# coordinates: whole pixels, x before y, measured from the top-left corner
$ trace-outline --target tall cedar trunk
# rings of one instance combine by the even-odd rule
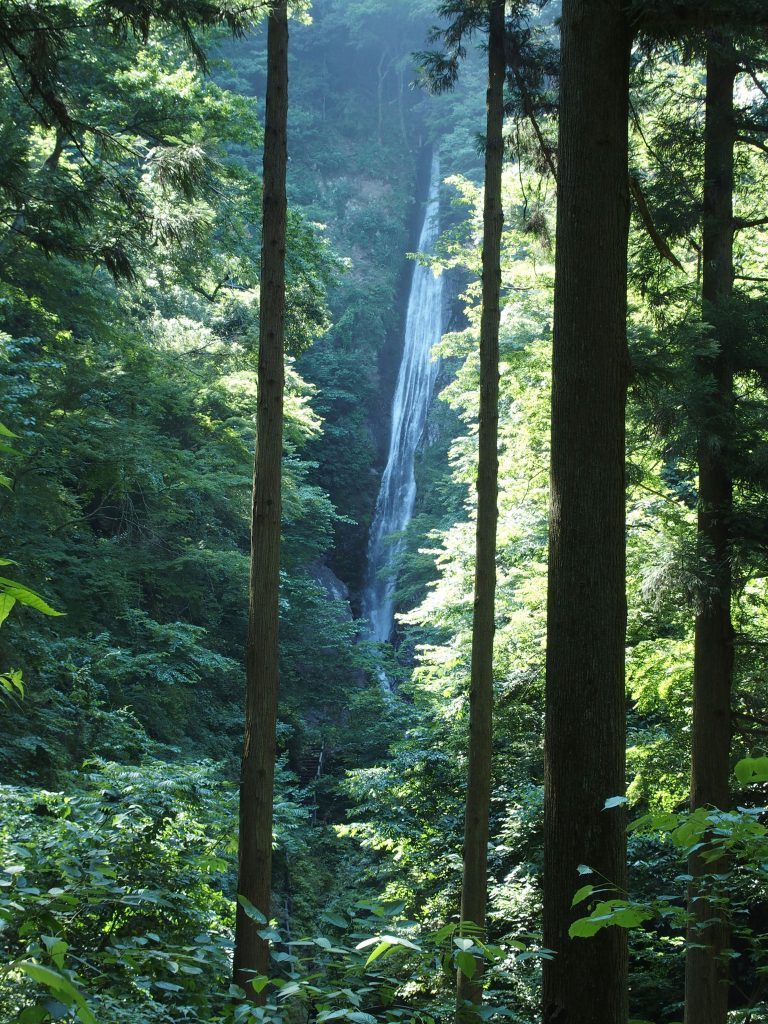
[[[488,74],[482,267],[482,307],[480,337],[480,394],[475,577],[470,690],[470,726],[461,921],[474,923],[484,934],[486,913],[488,827],[491,781],[494,618],[495,609],[498,458],[499,335],[501,274],[500,257],[503,216],[501,189],[503,154],[503,92],[505,73],[504,40],[504,0],[490,0],[489,11]],[[476,961],[476,972],[471,980],[460,970],[457,977],[458,1019],[475,1019],[475,1012],[464,1008],[466,999],[477,1005],[482,999],[481,964]]]
[[[734,57],[714,41],[707,57],[703,233],[702,311],[704,319],[715,327],[719,350],[716,356],[698,361],[708,393],[699,430],[698,451],[699,485],[698,532],[700,556],[708,568],[707,590],[696,618],[693,693],[691,808],[711,805],[724,810],[729,807],[729,761],[731,734],[731,686],[733,663],[733,641],[731,619],[731,575],[729,529],[732,507],[732,487],[727,458],[727,438],[733,400],[733,380],[724,332],[718,330],[728,312],[722,308],[731,298],[733,287],[733,205],[735,122],[733,96],[736,68]],[[686,952],[685,1024],[725,1024],[727,1015],[729,960],[718,956],[729,944],[729,927],[708,901],[695,899],[697,883],[692,882],[688,908],[693,917],[688,939],[700,948],[691,947]],[[689,858],[689,873],[695,877],[718,870],[723,865],[707,864],[696,853]]]
[[[623,888],[626,874],[625,820],[620,810],[603,811],[604,799],[625,792],[625,480],[624,425],[628,362],[626,343],[626,273],[629,212],[627,123],[630,34],[619,0],[564,0],[562,23],[557,238],[554,328],[547,669],[546,674],[544,867],[544,945],[557,955],[543,964],[543,1020],[560,1024],[624,1024],[627,1014],[627,962],[626,931],[609,927],[590,940],[568,938],[572,897],[580,882],[577,868],[582,863]]]
[[[238,892],[268,919],[270,915],[271,887],[273,794],[278,688],[278,614],[281,512],[281,465],[283,438],[284,344],[288,71],[288,28],[286,0],[275,0],[268,19],[268,62],[265,123],[258,377],[257,435],[254,468],[249,616],[246,658],[247,687],[245,732],[240,789],[240,831]],[[237,904],[234,971],[235,982],[245,989],[254,974],[268,975],[269,944],[257,935],[262,926]]]

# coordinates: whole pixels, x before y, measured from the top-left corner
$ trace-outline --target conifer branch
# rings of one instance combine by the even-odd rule
[[[641,188],[639,181],[636,176],[630,174],[629,179],[630,190],[642,223],[660,255],[678,269],[682,271],[684,268],[672,251],[668,243],[656,227]]]

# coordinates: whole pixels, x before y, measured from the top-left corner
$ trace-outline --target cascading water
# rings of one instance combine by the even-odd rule
[[[392,423],[388,458],[382,479],[369,539],[366,579],[362,597],[362,614],[369,622],[365,638],[379,642],[389,641],[394,624],[395,563],[403,548],[403,534],[412,516],[416,494],[414,467],[415,452],[422,436],[439,364],[431,359],[431,349],[440,339],[442,331],[442,276],[435,275],[430,268],[417,264],[414,268],[408,303],[403,352],[392,407]],[[433,156],[428,198],[418,251],[426,254],[432,251],[439,229],[439,192],[440,178],[438,157]]]

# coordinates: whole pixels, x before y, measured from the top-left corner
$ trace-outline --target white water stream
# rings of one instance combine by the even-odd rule
[[[414,268],[408,303],[403,352],[392,405],[390,446],[369,538],[366,578],[362,596],[362,615],[369,622],[365,638],[379,642],[388,641],[394,629],[395,564],[404,544],[403,534],[412,516],[416,494],[414,471],[415,454],[422,436],[439,366],[431,357],[431,349],[440,339],[442,331],[442,300],[443,278],[417,263]],[[432,162],[428,199],[418,247],[423,254],[432,252],[439,228],[439,162],[436,155]]]

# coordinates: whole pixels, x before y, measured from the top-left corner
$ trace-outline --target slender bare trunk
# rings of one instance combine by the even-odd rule
[[[495,624],[496,552],[498,477],[498,415],[500,298],[501,276],[500,260],[503,213],[501,187],[503,156],[503,92],[505,72],[504,43],[505,18],[503,0],[490,0],[489,11],[487,115],[485,162],[484,220],[482,263],[482,307],[480,337],[480,396],[475,579],[470,691],[470,729],[461,921],[476,924],[484,936],[486,919],[487,857],[491,779],[493,690],[493,653]],[[478,960],[473,978],[459,970],[457,981],[458,1019],[474,1019],[476,1015],[465,1003],[480,1004],[482,997],[481,964]]]
[[[564,0],[562,22],[557,238],[554,328],[547,669],[546,674],[544,871],[544,945],[556,954],[543,964],[543,1019],[549,1024],[624,1024],[627,1016],[627,950],[625,930],[608,927],[592,939],[570,939],[571,901],[579,882],[578,865],[585,864],[623,888],[626,876],[625,820],[620,810],[603,811],[604,799],[625,792],[625,519],[624,434],[628,359],[626,345],[626,279],[629,212],[627,123],[630,35],[621,0]]]
[[[698,360],[707,394],[699,428],[698,451],[699,485],[698,532],[700,556],[707,568],[706,590],[695,623],[691,797],[691,809],[709,805],[725,810],[730,804],[729,783],[731,727],[731,688],[733,665],[733,632],[731,622],[730,520],[732,511],[732,484],[728,467],[728,434],[733,402],[733,378],[725,335],[719,329],[733,290],[733,205],[735,122],[733,99],[736,65],[733,55],[714,40],[708,52],[705,135],[702,306],[703,318],[715,327],[719,350],[715,356]],[[727,1016],[729,960],[719,955],[729,944],[729,928],[718,909],[705,899],[697,899],[698,877],[723,868],[693,854],[689,860],[689,874],[693,875],[688,907],[693,919],[688,934],[690,945],[686,953],[685,1024],[725,1024]]]
[[[254,469],[249,617],[246,657],[247,686],[245,731],[240,790],[240,835],[238,892],[266,918],[270,918],[271,894],[273,797],[279,664],[278,617],[281,509],[281,470],[283,423],[287,127],[288,83],[288,29],[286,0],[274,0],[268,23],[268,66],[265,127],[258,381],[257,435]],[[269,974],[269,943],[258,935],[263,926],[237,904],[234,971],[235,982],[253,995],[247,984],[253,976]]]

